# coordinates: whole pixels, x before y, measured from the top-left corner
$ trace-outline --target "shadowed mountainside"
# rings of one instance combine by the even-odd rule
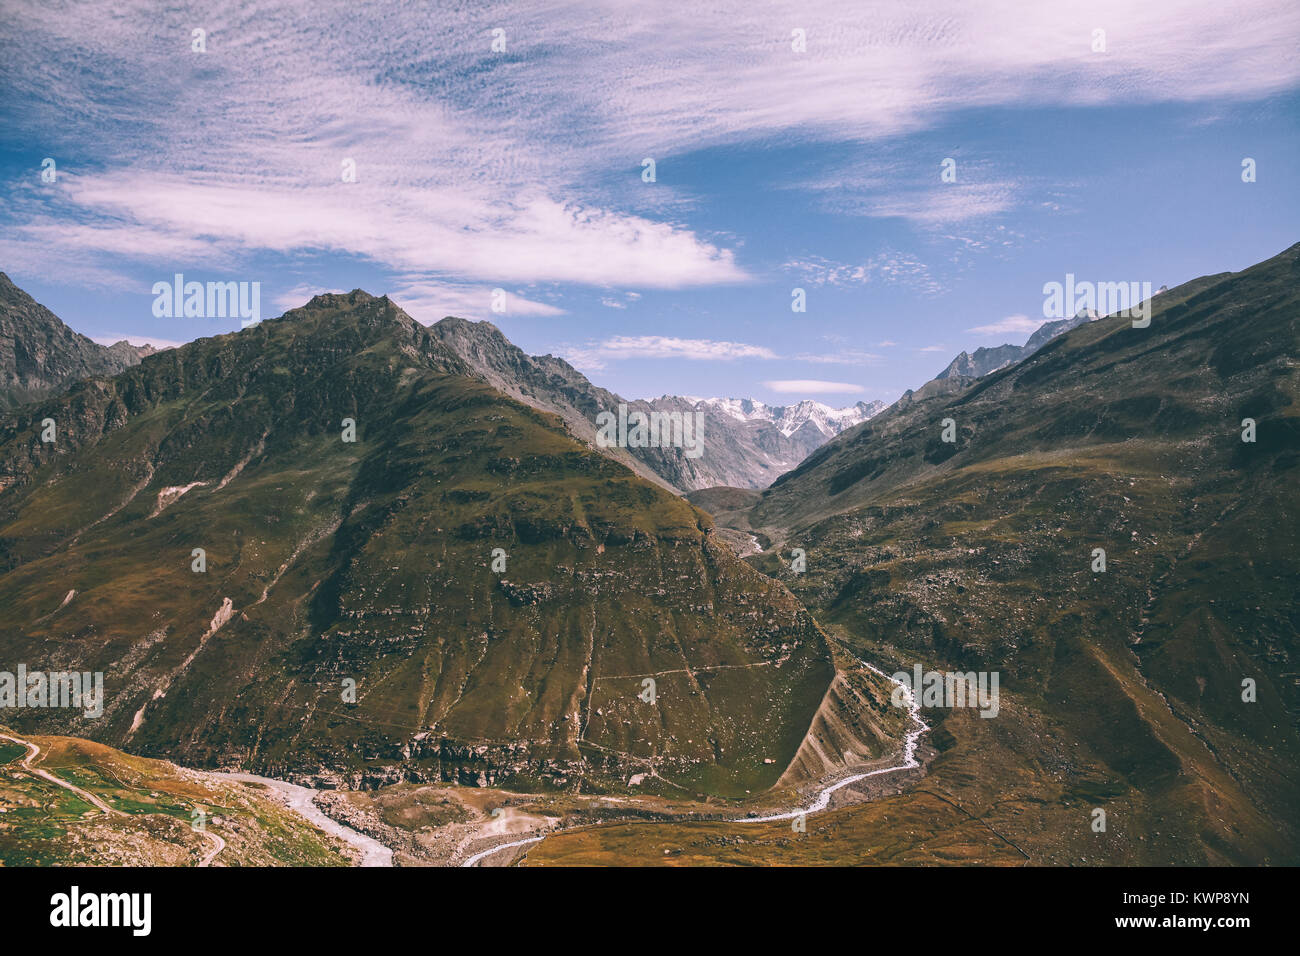
[[[758,825],[744,841],[720,837],[725,825],[612,826],[553,836],[528,855],[529,862],[780,863],[1295,864],[1300,858],[1300,615],[1293,595],[1300,576],[1300,294],[1299,245],[1242,272],[1198,278],[1155,298],[1148,329],[1116,316],[1087,323],[1053,340],[1029,358],[977,381],[919,392],[830,443],[777,483],[746,513],[735,494],[697,499],[731,525],[769,536],[776,546],[751,561],[786,582],[843,643],[889,668],[999,672],[999,714],[988,719],[967,708],[926,707],[935,756],[922,783],[910,791],[809,819],[806,838],[795,840],[781,823]],[[807,572],[790,570],[792,548],[807,550]],[[1246,418],[1256,421],[1255,442],[1242,441]],[[944,419],[951,419],[957,441],[943,442]]]

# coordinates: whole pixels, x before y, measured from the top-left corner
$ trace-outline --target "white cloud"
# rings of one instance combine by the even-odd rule
[[[886,147],[883,158],[837,167],[817,177],[792,184],[791,188],[809,191],[817,195],[822,207],[836,213],[877,218],[900,218],[920,227],[930,229],[960,225],[970,220],[983,220],[1007,211],[1026,199],[1029,184],[1008,178],[993,179],[987,163],[963,160],[957,167],[956,182],[941,182],[937,158],[924,185],[917,185],[918,171],[914,153]]]
[[[747,280],[732,249],[668,217],[690,208],[643,197],[632,214],[625,189],[640,189],[638,161],[653,154],[666,187],[673,157],[712,146],[790,138],[859,143],[927,129],[961,109],[1251,100],[1294,88],[1300,79],[1300,59],[1294,56],[1300,8],[1293,0],[1256,0],[1246,8],[1201,0],[990,2],[885,0],[855,7],[836,0],[806,0],[796,13],[809,38],[806,54],[790,51],[788,22],[765,4],[659,5],[634,9],[615,2],[393,4],[379,16],[360,15],[351,0],[265,1],[203,10],[209,52],[188,52],[193,11],[135,0],[89,0],[67,14],[39,0],[12,0],[0,27],[13,138],[84,158],[85,170],[60,182],[60,197],[9,209],[8,240],[78,264],[78,274],[102,283],[118,257],[162,265],[228,263],[259,252],[305,255],[326,251],[357,255],[400,274],[436,275],[466,283],[563,283],[679,289]],[[1015,182],[974,183],[955,190],[930,189],[868,199],[862,210],[933,226],[992,215],[1016,199]],[[492,55],[487,24],[506,24],[510,54]],[[1091,52],[1092,29],[1107,29],[1108,52]],[[340,182],[340,163],[356,160],[357,182]]]
[[[774,380],[761,383],[773,391],[780,393],[824,394],[831,393],[860,393],[866,390],[862,386],[850,383],[835,382],[819,380]]]
[[[777,359],[778,355],[766,347],[736,342],[657,336],[614,336],[599,343],[582,346],[562,346],[556,350],[576,367],[592,369],[604,369],[608,361],[634,359],[679,359],[697,361],[731,361],[741,359]]]
[[[886,250],[860,264],[839,262],[818,256],[810,256],[789,260],[781,268],[798,273],[802,281],[815,285],[846,286],[867,284],[873,282],[906,285],[925,295],[935,295],[943,291],[943,285],[932,273],[928,265],[913,255],[893,250]]]
[[[554,316],[564,314],[565,310],[549,303],[530,298],[509,288],[505,289],[505,313],[492,312],[494,287],[430,280],[414,280],[406,279],[391,294],[392,300],[418,321],[428,325],[450,315],[466,318],[496,320],[504,316]]]
[[[886,196],[863,197],[846,204],[848,211],[877,218],[900,217],[923,226],[945,226],[976,218],[984,218],[1009,210],[1015,203],[1017,187],[1009,182],[988,184],[958,184],[940,185],[924,191],[896,192]]]
[[[595,207],[557,201],[539,194],[498,199],[432,184],[397,190],[379,184],[234,182],[195,181],[178,175],[115,172],[66,177],[63,194],[96,224],[58,222],[45,217],[17,226],[14,232],[40,244],[195,267],[211,261],[227,261],[238,251],[283,253],[326,251],[359,255],[394,270],[441,274],[495,282],[553,281],[669,288],[743,281],[748,277],[735,263],[733,252],[715,247],[685,229]]]
[[[1021,314],[1008,316],[997,322],[968,329],[967,331],[977,334],[990,336],[1016,334],[1031,334],[1038,329],[1042,322]]]
[[[878,354],[858,349],[844,349],[835,353],[819,354],[800,353],[794,356],[795,360],[821,364],[868,365],[878,363],[882,357]]]

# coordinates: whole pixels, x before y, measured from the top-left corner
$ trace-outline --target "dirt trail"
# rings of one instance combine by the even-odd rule
[[[22,767],[30,773],[69,791],[99,809],[106,814],[124,817],[128,815],[113,808],[94,795],[66,781],[43,769],[32,766],[31,761],[40,754],[40,747],[33,742],[0,733],[0,738],[27,747],[30,751],[21,763]]]
[[[107,815],[126,818],[131,815],[115,809],[93,794],[39,767],[33,766],[31,762],[40,754],[40,747],[33,742],[6,734],[0,733],[0,738],[28,748],[28,754],[21,762],[21,766],[30,773],[71,792]],[[212,848],[205,854],[198,864],[199,867],[208,867],[226,847],[224,839],[216,834],[205,831],[197,831],[212,844]]]

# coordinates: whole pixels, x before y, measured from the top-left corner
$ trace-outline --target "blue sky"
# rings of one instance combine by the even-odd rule
[[[237,328],[237,319],[155,318],[151,285],[181,271],[187,279],[260,282],[263,316],[276,315],[320,290],[360,288],[390,295],[422,322],[453,314],[490,319],[527,352],[562,354],[598,383],[630,397],[676,394],[752,397],[771,402],[889,400],[929,379],[960,350],[1023,340],[1043,319],[1043,284],[1066,277],[1174,285],[1200,274],[1243,268],[1299,240],[1300,6],[1288,2],[1014,3],[741,4],[645,11],[590,1],[546,4],[242,4],[237,11],[92,2],[64,14],[37,3],[12,2],[0,32],[0,268],[77,330],[97,338],[180,342]],[[506,314],[491,312],[492,289],[508,290]],[[56,160],[58,181],[41,182],[41,160]],[[807,312],[790,311],[793,288],[806,290]],[[1242,183],[1243,158],[1256,160],[1257,181]],[[656,183],[642,181],[643,158],[655,158]],[[940,181],[944,159],[956,160],[956,182]],[[356,182],[342,182],[342,160],[356,161]],[[193,29],[205,29],[205,53],[192,51]],[[506,51],[492,51],[493,29],[505,30]],[[805,31],[806,50],[792,49],[792,30]]]

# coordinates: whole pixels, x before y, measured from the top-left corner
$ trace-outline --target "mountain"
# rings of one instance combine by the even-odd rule
[[[163,352],[111,379],[94,378],[0,418],[0,659],[46,670],[103,671],[107,703],[99,720],[64,710],[13,710],[10,723],[21,730],[65,733],[196,766],[231,766],[351,786],[425,780],[618,790],[640,774],[639,790],[736,797],[894,747],[900,722],[878,677],[852,666],[788,590],[737,559],[692,505],[569,436],[564,421],[500,393],[446,344],[446,331],[419,325],[387,299],[356,292],[321,296],[277,319]],[[41,442],[39,424],[47,416],[59,423],[57,442]]]
[[[703,408],[715,409],[740,422],[770,424],[784,437],[794,442],[803,452],[804,457],[844,430],[870,418],[885,408],[883,401],[858,402],[851,406],[837,409],[812,400],[805,400],[791,406],[771,406],[749,399],[707,398],[703,399],[685,399],[698,409]]]
[[[156,350],[149,346],[137,347],[123,341],[107,348],[70,329],[55,315],[16,286],[0,271],[0,410],[40,398],[68,387],[75,381],[97,375],[112,375],[138,363]]]
[[[762,494],[742,525],[775,543],[755,564],[787,583],[829,630],[859,651],[894,667],[1001,673],[1002,707],[994,720],[960,709],[928,709],[938,753],[926,783],[1035,863],[1297,863],[1300,859],[1300,622],[1293,594],[1300,575],[1300,366],[1300,249],[1299,245],[1242,272],[1203,277],[1160,294],[1145,330],[1118,316],[1088,322],[1055,337],[1025,359],[974,381],[906,401],[837,437]],[[917,792],[879,808],[843,811],[870,831],[872,819],[921,819],[929,798]],[[789,551],[806,550],[806,573],[787,568]],[[1100,808],[1111,822],[1103,833],[1091,826]]]
[[[973,354],[963,351],[935,378],[942,379],[955,377],[978,378],[1017,362],[1032,354],[1053,338],[1080,325],[1101,317],[1093,310],[1084,310],[1069,319],[1062,319],[1045,322],[1034,332],[1022,347],[1006,344],[992,348],[980,346]]]
[[[493,387],[525,403],[560,416],[573,436],[595,448],[597,415],[626,403],[629,412],[702,413],[703,454],[691,459],[678,448],[604,448],[600,450],[643,476],[679,493],[722,485],[762,489],[836,434],[883,408],[879,401],[838,410],[809,400],[789,407],[771,407],[745,399],[705,399],[665,396],[651,400],[628,400],[596,386],[564,360],[551,356],[530,356],[511,343],[493,324],[448,317],[430,327],[433,335]]]

